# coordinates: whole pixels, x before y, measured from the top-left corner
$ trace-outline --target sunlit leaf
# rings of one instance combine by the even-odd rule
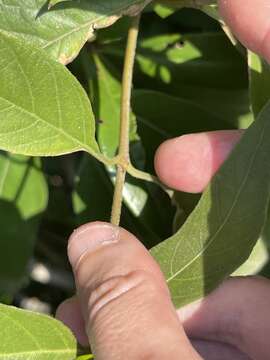
[[[0,84],[4,84],[0,88],[0,148],[11,152],[29,155],[50,156],[84,150],[98,157],[99,151],[98,146],[95,140],[95,122],[90,103],[87,96],[78,82],[63,65],[59,64],[47,57],[44,51],[36,49],[15,39],[0,35]]]
[[[58,321],[50,317],[19,309],[0,304],[0,325],[1,329],[0,360],[14,359],[27,360],[33,359],[44,360],[74,360],[77,352],[77,344],[74,337],[68,328]]]
[[[249,257],[232,275],[235,276],[246,276],[255,275],[259,273],[267,263],[269,260],[269,256],[266,245],[262,239],[259,239],[255,246],[254,247]]]

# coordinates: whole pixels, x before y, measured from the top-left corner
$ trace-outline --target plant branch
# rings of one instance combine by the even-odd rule
[[[111,219],[111,223],[115,225],[119,225],[120,221],[123,196],[123,191],[126,174],[126,170],[130,162],[129,147],[129,138],[130,116],[130,108],[133,73],[139,28],[140,18],[140,14],[133,18],[128,34],[127,46],[126,48],[124,65],[122,83],[121,111],[120,124],[120,132],[118,161],[114,195],[113,200]]]

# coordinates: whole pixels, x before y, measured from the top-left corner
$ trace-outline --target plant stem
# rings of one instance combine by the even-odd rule
[[[129,147],[129,138],[130,116],[130,108],[132,85],[133,73],[139,28],[140,18],[140,14],[133,18],[128,34],[127,46],[126,48],[124,65],[122,83],[121,111],[120,120],[120,128],[119,151],[118,157],[119,161],[117,168],[116,180],[113,201],[111,219],[111,223],[115,225],[119,225],[121,216],[124,182],[125,184],[126,170],[130,162]]]

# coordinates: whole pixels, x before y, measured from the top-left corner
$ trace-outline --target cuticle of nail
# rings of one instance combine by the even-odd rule
[[[97,228],[103,229],[108,228],[113,229],[111,238],[100,239],[99,242],[100,244],[113,242],[117,242],[118,240],[120,230],[118,227],[108,224],[104,224],[102,225],[86,225],[77,229],[74,230],[70,238],[70,240],[68,244],[68,250],[72,245],[73,243],[77,241],[78,237],[80,237],[85,233],[89,233],[89,236],[91,236],[91,230],[95,230]]]

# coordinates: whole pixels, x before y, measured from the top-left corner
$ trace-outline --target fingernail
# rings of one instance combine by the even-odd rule
[[[92,252],[98,249],[98,248],[107,244],[113,243],[118,241],[119,228],[115,226],[105,223],[91,223],[83,226],[74,231],[69,240],[68,250],[68,254],[70,262],[73,267],[78,263],[79,258],[87,252]]]

